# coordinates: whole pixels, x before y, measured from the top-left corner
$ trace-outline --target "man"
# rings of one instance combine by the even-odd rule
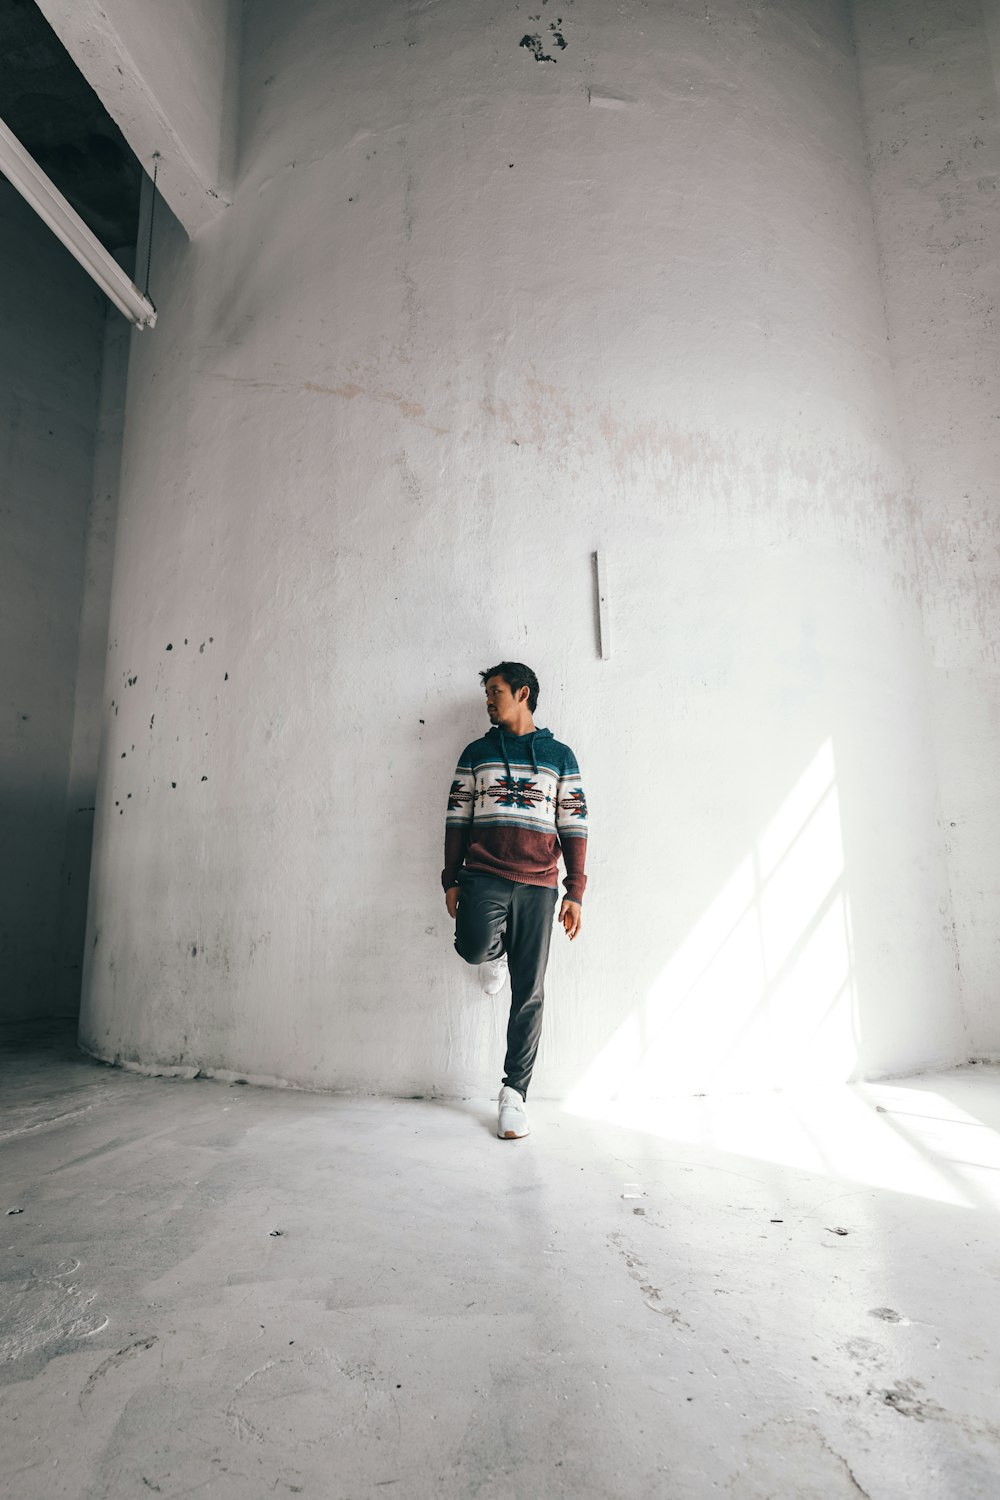
[[[498,1134],[501,1139],[518,1139],[530,1133],[525,1104],[541,1032],[545,977],[558,884],[558,858],[561,851],[566,869],[565,891],[558,919],[571,941],[580,933],[587,835],[587,808],[577,762],[569,747],[555,740],[548,729],[536,729],[533,716],[540,691],[535,673],[522,663],[505,661],[481,673],[491,727],[487,734],[466,747],[459,760],[448,801],[442,880],[448,912],[456,924],[455,948],[463,959],[480,967],[481,986],[489,996],[500,992],[509,972],[511,993],[504,1078],[499,1097]]]

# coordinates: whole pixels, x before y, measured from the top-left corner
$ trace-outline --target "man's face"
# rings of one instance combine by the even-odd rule
[[[499,676],[493,676],[486,680],[485,688],[487,709],[491,724],[506,728],[514,727],[519,711],[519,699],[514,695],[505,679]],[[526,699],[527,691],[522,688],[521,693]]]

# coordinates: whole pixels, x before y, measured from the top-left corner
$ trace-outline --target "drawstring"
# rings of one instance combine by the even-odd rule
[[[513,781],[508,753],[506,739],[503,729],[498,726],[500,744],[506,770],[508,783],[512,785]],[[539,775],[535,746],[536,733],[532,733],[530,740],[530,749],[532,765],[535,776]]]
[[[508,785],[512,785],[512,777],[510,764],[506,746],[506,740],[503,729],[500,727],[499,734],[501,748],[506,769]]]

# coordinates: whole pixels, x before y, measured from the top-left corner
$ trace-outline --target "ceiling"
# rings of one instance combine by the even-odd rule
[[[141,168],[117,126],[69,56],[33,0],[0,0],[0,116],[108,250],[136,245]]]

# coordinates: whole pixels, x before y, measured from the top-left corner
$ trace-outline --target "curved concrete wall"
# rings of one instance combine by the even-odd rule
[[[537,1093],[589,1095],[900,1070],[962,1055],[948,905],[927,736],[925,671],[908,499],[902,489],[853,53],[844,7],[824,0],[784,5],[577,5],[408,8],[295,2],[247,8],[240,174],[234,208],[191,243],[169,230],[154,254],[155,337],[136,341],[130,383],[82,1041],[98,1054],[148,1066],[213,1069],[324,1086],[409,1092],[486,1090],[500,1075],[503,1018],[453,954],[438,881],[444,798],[458,750],[484,726],[476,671],[506,654],[531,661],[543,682],[539,719],[579,752],[593,807],[586,931],[572,949],[556,934]],[[613,655],[597,659],[590,554],[603,547],[610,577]]]
[[[894,371],[901,397],[904,436],[921,523],[923,606],[930,646],[933,723],[964,1012],[974,1055],[1000,1059],[1000,921],[1000,863],[997,858],[1000,806],[997,764],[1000,745],[1000,560],[997,533],[1000,468],[1000,204],[997,187],[1000,170],[1000,6],[993,0],[906,1],[902,6],[857,0],[855,8]]]

